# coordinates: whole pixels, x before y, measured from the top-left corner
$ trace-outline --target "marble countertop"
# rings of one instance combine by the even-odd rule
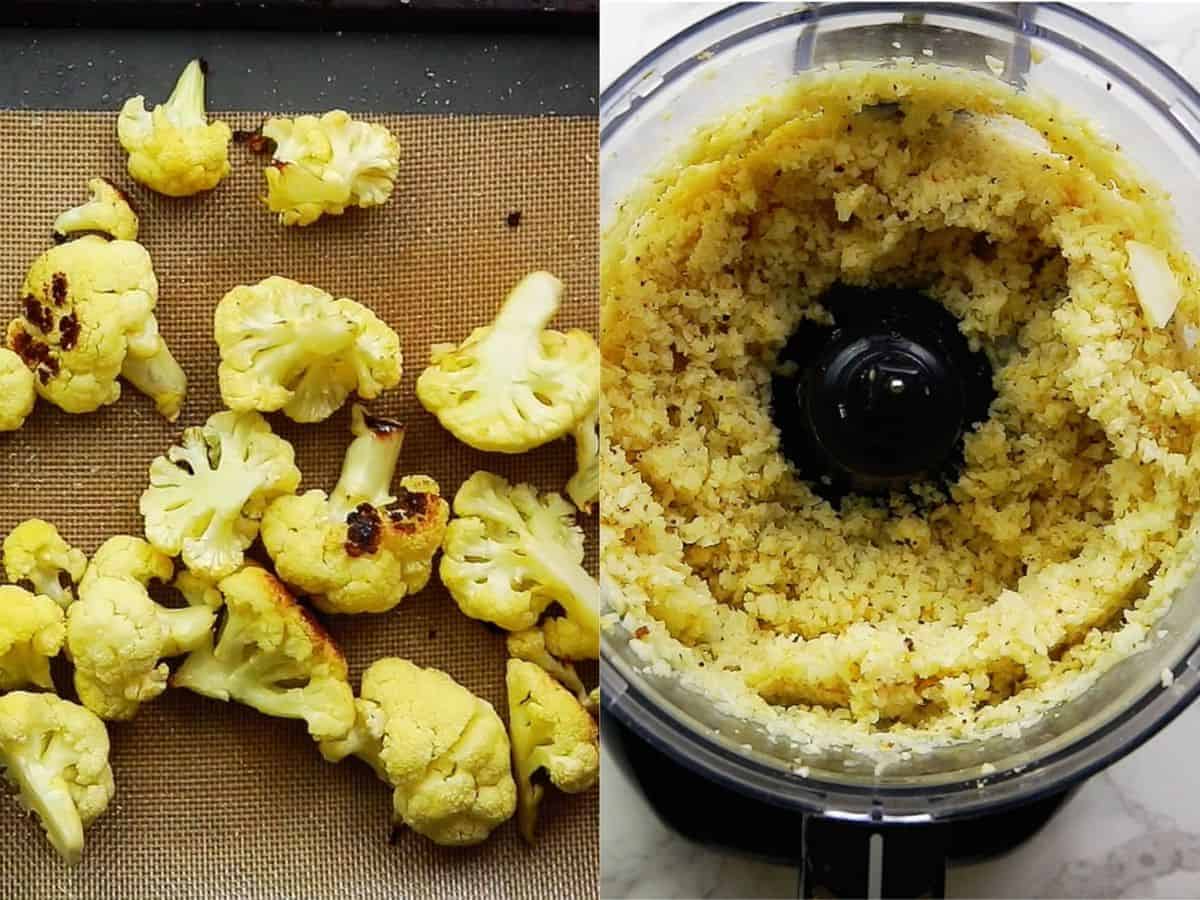
[[[1200,707],[1197,703],[1146,745],[1082,786],[1055,818],[1030,841],[1001,859],[949,870],[947,897],[1200,897]],[[796,897],[798,881],[796,869],[753,861],[686,841],[662,825],[632,782],[616,766],[607,766],[602,781],[602,898]],[[601,82],[605,85],[668,36],[718,8],[711,3],[618,3],[606,0],[601,19]],[[1194,82],[1200,82],[1200,3],[1109,3],[1076,5],[1130,34]]]

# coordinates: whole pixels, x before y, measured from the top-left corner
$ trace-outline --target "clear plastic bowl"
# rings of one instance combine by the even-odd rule
[[[601,100],[601,225],[611,223],[616,206],[644,177],[660,169],[697,127],[783,86],[795,73],[836,60],[886,62],[899,56],[995,74],[1023,90],[1054,97],[1087,116],[1172,195],[1177,212],[1200,207],[1200,95],[1167,65],[1126,37],[1077,10],[1058,5],[996,4],[972,7],[946,3],[831,3],[797,8],[784,4],[736,5],[696,24],[647,55],[608,88]],[[998,810],[1061,790],[1116,760],[1162,728],[1200,692],[1200,585],[1193,583],[1179,594],[1158,627],[1165,635],[1103,675],[1089,690],[1016,736],[953,746],[875,771],[875,762],[846,749],[798,759],[794,746],[773,739],[757,726],[717,713],[704,697],[644,671],[619,626],[603,634],[601,672],[604,707],[652,745],[714,781],[770,803],[851,821],[920,823]],[[1200,223],[1179,221],[1188,251],[1200,250]]]

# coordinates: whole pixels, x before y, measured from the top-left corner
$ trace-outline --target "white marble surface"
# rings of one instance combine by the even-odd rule
[[[1031,841],[1000,860],[950,870],[946,892],[953,897],[1200,897],[1200,707],[1199,703],[1138,751],[1085,784],[1050,824]],[[797,877],[795,870],[748,860],[688,842],[666,829],[645,802],[634,785],[611,765],[602,782],[602,898],[796,897]],[[603,85],[671,34],[719,7],[705,3],[621,3],[604,0],[601,21],[601,76]],[[1136,38],[1196,83],[1200,81],[1200,3],[1077,4]]]

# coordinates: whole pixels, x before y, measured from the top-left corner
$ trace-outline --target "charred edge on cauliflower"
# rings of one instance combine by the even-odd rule
[[[47,384],[59,371],[59,362],[51,353],[48,345],[44,342],[38,341],[25,331],[17,331],[11,338],[11,349],[20,356],[28,368],[34,370],[43,385]]]
[[[263,135],[260,128],[252,130],[234,130],[232,138],[234,142],[240,144],[245,144],[250,151],[257,154],[269,154],[273,156],[277,148],[276,141]]]
[[[53,330],[54,324],[54,319],[52,311],[43,305],[32,295],[28,295],[22,298],[22,304],[25,317],[31,324],[43,333],[47,333]]]
[[[399,486],[395,501],[387,506],[388,517],[398,530],[409,532],[416,530],[419,523],[415,521],[429,517],[435,512],[436,504],[432,495],[424,492],[413,492]]]
[[[352,557],[375,554],[379,549],[382,532],[382,521],[378,510],[369,503],[363,503],[347,515],[347,539],[344,546],[348,555]]]
[[[52,275],[51,283],[51,287],[49,292],[55,304],[60,306],[66,303],[68,295],[68,282],[65,273],[58,272]]]
[[[60,346],[63,350],[68,351],[75,347],[80,333],[80,326],[76,314],[73,312],[60,319],[58,327],[60,332]]]

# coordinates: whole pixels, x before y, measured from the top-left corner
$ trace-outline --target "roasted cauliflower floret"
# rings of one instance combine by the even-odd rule
[[[511,772],[508,737],[494,708],[439,670],[419,667],[404,659],[386,658],[374,662],[363,675],[355,727],[344,739],[321,742],[320,749],[325,758],[334,763],[353,753],[370,764],[381,779],[393,787],[394,820],[443,845],[471,845],[484,841],[495,828],[513,815],[517,796]]]
[[[33,410],[37,395],[33,373],[17,353],[0,346],[0,432],[13,431],[20,428]]]
[[[64,212],[54,221],[53,228],[55,236],[60,239],[82,233],[99,233],[118,240],[136,241],[139,229],[139,220],[129,201],[128,196],[119,188],[104,178],[98,177],[87,182],[92,198],[87,202]]]
[[[318,117],[307,114],[294,119],[272,118],[264,124],[260,133],[275,144],[272,163],[264,170],[267,182],[266,204],[283,225],[309,225],[324,214],[341,215],[350,206],[369,207],[381,205],[390,198],[399,169],[400,146],[395,137],[383,125],[354,121],[345,111],[335,110]]]
[[[354,701],[345,660],[335,643],[301,604],[266,570],[250,566],[219,582],[218,587],[225,600],[226,616],[215,641],[210,637],[188,656],[170,683],[216,700],[241,702],[269,716],[304,720],[312,737],[319,740],[345,737],[355,721]]]
[[[583,706],[591,710],[593,706],[592,699],[583,682],[572,665],[557,658],[547,648],[545,636],[540,628],[535,627],[523,631],[510,633],[506,640],[507,651],[510,657],[536,664],[572,692]]]
[[[83,576],[87,565],[87,559],[84,553],[72,547],[63,539],[54,525],[41,519],[30,519],[17,526],[5,539],[3,545],[3,559],[6,576],[14,584],[29,584],[36,593],[49,597],[64,609],[74,600],[74,588]]]
[[[230,127],[222,121],[209,122],[205,106],[205,65],[196,58],[184,68],[168,101],[147,112],[142,94],[126,100],[118,118],[118,138],[123,148],[129,153],[128,170],[134,179],[159,193],[174,197],[188,196],[214,188],[229,171],[228,148],[232,135]]]
[[[181,444],[170,448],[165,456],[158,456],[150,466],[150,485],[142,495],[139,506],[145,521],[145,535],[152,545],[169,556],[181,555],[186,567],[211,581],[233,573],[243,564],[244,552],[258,535],[259,521],[267,505],[278,496],[292,493],[301,481],[291,444],[275,435],[259,413],[222,411],[211,416],[204,426],[185,429]]]
[[[571,650],[589,649],[586,657],[571,652],[572,658],[598,658],[599,624],[599,587],[583,567],[584,543],[583,533],[574,522],[574,508],[556,493],[539,494],[531,485],[511,485],[498,475],[476,471],[460,488],[452,504],[456,517],[447,528],[440,567],[441,578],[464,614],[493,623],[512,632],[531,628],[551,603],[560,604],[571,624]],[[588,647],[580,647],[586,635]]]
[[[525,277],[510,293],[491,326],[476,328],[461,345],[441,344],[431,348],[431,364],[417,380],[417,398],[457,439],[479,450],[519,454],[566,435],[598,403],[601,360],[598,347],[590,334],[576,329],[566,333],[545,329],[561,303],[563,284],[547,272],[535,272]]]
[[[398,384],[403,370],[399,336],[368,309],[350,299],[336,299],[323,290],[274,275],[253,286],[239,285],[222,298],[215,315],[215,335],[221,358],[218,374],[223,401],[232,410],[282,411],[296,422],[317,422],[328,417],[341,406],[352,391],[367,400]]]
[[[109,740],[104,723],[87,709],[48,693],[15,692],[0,696],[0,762],[7,780],[15,787],[20,804],[37,815],[53,847],[71,865],[79,861],[84,846],[84,829],[105,811],[115,791],[109,760]]]
[[[368,416],[362,406],[355,405],[352,416],[353,439],[347,451],[339,481],[331,496],[320,490],[277,498],[264,512],[261,530],[263,542],[281,580],[309,595],[320,610],[332,613],[385,612],[426,585],[432,573],[432,560],[441,543],[449,515],[449,504],[441,497],[436,482],[426,476],[408,476],[402,479],[396,496],[389,492],[405,430],[397,422]]]
[[[65,634],[63,611],[50,597],[31,593],[16,586],[0,586],[0,692],[32,685],[53,691],[54,687],[49,668],[49,660],[58,654],[63,645]]]
[[[514,765],[518,796],[518,822],[522,834],[529,843],[534,843],[537,812],[545,790],[543,784],[535,784],[533,778],[539,772],[544,773],[555,787],[567,793],[579,793],[594,787],[599,777],[599,734],[596,722],[576,698],[538,665],[518,659],[510,659],[507,664],[506,678]]]
[[[152,579],[168,584],[174,571],[172,561],[139,538],[118,535],[105,542],[96,553],[79,587],[79,598],[67,611],[67,650],[75,666],[75,686],[82,704],[106,720],[130,720],[143,703],[153,699],[164,691],[170,671],[162,659],[190,651],[209,639],[215,620],[215,611],[206,605],[172,609],[164,608],[149,598],[148,587]]]
[[[6,342],[36,375],[35,389],[42,397],[70,413],[86,413],[115,402],[121,394],[118,375],[155,401],[159,412],[171,421],[177,417],[186,391],[186,377],[160,335],[154,312],[159,288],[148,253],[139,243],[87,235],[47,250],[32,264],[21,289],[22,316],[9,324]]]
[[[593,410],[577,423],[573,431],[573,436],[575,444],[577,469],[566,485],[566,493],[580,510],[590,513],[599,495],[599,433],[598,410]]]

